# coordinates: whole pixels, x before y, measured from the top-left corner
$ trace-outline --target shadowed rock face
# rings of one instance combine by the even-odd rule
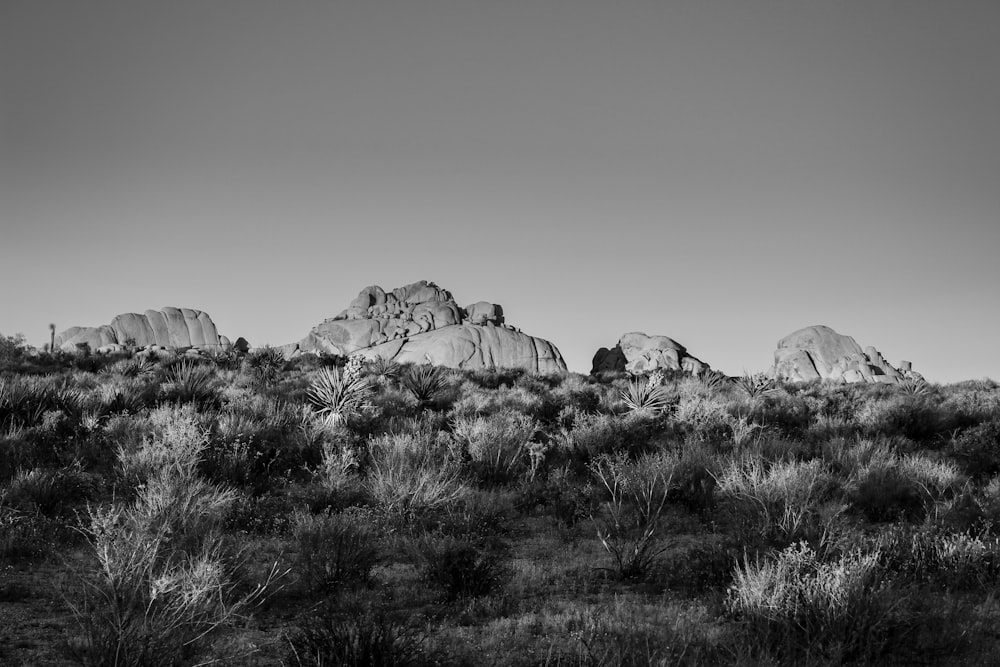
[[[464,308],[460,307],[448,291],[425,280],[389,291],[373,285],[363,289],[349,307],[334,317],[319,324],[302,340],[282,348],[288,358],[303,352],[322,352],[343,355],[357,354],[367,358],[379,357],[402,362],[471,369],[500,367],[523,368],[535,373],[566,372],[566,366],[559,351],[547,341],[524,334],[505,323],[503,310],[500,306],[486,302],[476,302]]]
[[[610,349],[602,348],[595,354],[593,361],[592,374],[604,371],[627,371],[634,374],[638,374],[655,370],[683,370],[697,375],[709,369],[709,365],[687,354],[686,348],[675,341],[665,336],[650,336],[640,331],[623,334],[616,346]]]
[[[920,375],[912,371],[909,362],[901,362],[902,371],[889,364],[874,347],[862,348],[852,337],[840,334],[829,327],[819,325],[804,328],[794,332],[779,341],[775,352],[773,372],[776,378],[788,381],[807,381],[819,379],[828,379],[848,382],[897,383],[905,379],[923,379]]]
[[[231,347],[230,341],[224,336],[219,335],[216,326],[209,315],[202,311],[186,308],[165,307],[161,310],[147,310],[144,314],[128,313],[117,315],[110,324],[96,327],[72,327],[57,335],[55,339],[56,348],[75,353],[80,344],[86,343],[92,351],[105,352],[132,346],[140,348],[156,345],[165,348],[194,348],[202,350],[225,350]]]

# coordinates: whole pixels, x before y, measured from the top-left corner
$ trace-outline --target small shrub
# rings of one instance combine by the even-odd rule
[[[396,619],[383,609],[369,604],[361,604],[338,610],[329,604],[308,615],[306,620],[287,637],[289,647],[286,663],[300,667],[419,667],[437,664],[426,648],[427,637],[424,631],[413,622]]]
[[[744,639],[756,653],[803,665],[822,658],[824,664],[873,663],[891,654],[894,644],[903,638],[903,628],[894,613],[897,601],[880,564],[880,554],[854,551],[824,563],[814,551],[802,542],[788,547],[770,559],[738,565],[726,601],[726,608],[742,625]]]
[[[507,483],[528,468],[528,445],[536,429],[536,424],[530,417],[517,412],[505,411],[494,415],[459,418],[453,424],[453,435],[466,446],[468,453],[482,480],[495,483]]]
[[[372,440],[369,445],[370,466],[366,485],[376,504],[388,515],[400,518],[410,517],[439,509],[463,496],[466,489],[457,466],[437,453],[433,444],[424,439],[406,435],[390,435]]]
[[[592,462],[590,468],[598,482],[607,492],[609,497],[605,504],[607,519],[595,519],[598,537],[606,551],[614,558],[617,574],[624,579],[641,579],[647,575],[659,555],[666,548],[659,542],[658,522],[668,495],[677,458],[669,453],[660,453],[655,455],[645,455],[637,461],[629,461],[623,454],[616,457],[600,456]]]
[[[423,577],[434,587],[441,591],[444,600],[450,602],[462,599],[485,596],[498,592],[510,578],[511,573],[496,553],[482,549],[471,542],[449,538],[425,538],[417,546]]]
[[[1000,419],[994,419],[965,430],[950,440],[948,451],[963,467],[967,474],[980,480],[989,478],[1000,473]]]
[[[369,582],[372,570],[378,561],[379,555],[374,532],[359,517],[348,514],[332,514],[328,512],[316,515],[299,512],[295,514],[292,532],[298,549],[297,561],[300,580],[307,584],[307,589],[321,595],[335,591],[345,586],[362,585]]]

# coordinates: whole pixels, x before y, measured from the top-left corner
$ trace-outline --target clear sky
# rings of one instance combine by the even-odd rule
[[[805,325],[826,324],[880,350],[892,364],[906,358],[932,382],[1000,376],[1000,3],[995,0],[689,0],[494,0],[210,1],[2,0],[0,12],[0,334],[24,333],[37,346],[47,341],[47,328],[107,324],[115,314],[173,305],[207,310],[223,333],[258,345],[291,343],[340,310],[367,284],[393,287],[426,278],[452,291],[461,305],[481,300],[503,303],[509,323],[558,345],[572,370],[588,372],[593,353],[630,330],[671,336],[712,366],[733,374],[769,367],[777,339]]]

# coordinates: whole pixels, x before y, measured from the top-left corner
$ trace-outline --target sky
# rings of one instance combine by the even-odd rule
[[[1000,376],[1000,4],[993,0],[646,0],[315,0],[178,0],[173,2],[2,0],[0,9],[0,335],[22,334],[39,347],[48,340],[48,326],[101,325],[120,313],[172,306],[205,309],[225,335],[260,345],[293,343],[372,283],[389,289],[425,278],[452,292],[461,305],[483,300],[503,304],[508,323],[556,344],[572,371],[589,372],[593,353],[631,330],[672,337],[709,365],[734,375],[768,368],[778,339],[802,327],[824,323],[941,383]]]

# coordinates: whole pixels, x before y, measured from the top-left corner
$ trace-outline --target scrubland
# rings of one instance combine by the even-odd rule
[[[679,665],[1000,664],[1000,386],[987,380],[950,385],[781,385],[759,376],[532,376],[516,370],[459,371],[308,355],[288,362],[272,350],[210,358],[29,356],[12,337],[0,343],[0,663],[50,665]]]

